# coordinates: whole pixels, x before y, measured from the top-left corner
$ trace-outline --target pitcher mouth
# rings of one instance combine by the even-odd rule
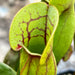
[[[23,48],[29,55],[36,56],[40,56],[41,57],[45,49],[46,51],[47,47],[49,47],[51,44],[53,40],[54,32],[55,34],[56,27],[55,27],[51,35],[51,36],[48,41],[46,45],[45,44],[45,48],[44,48],[42,53],[41,54],[36,52],[31,52],[30,49],[29,49],[25,46],[24,45],[24,44],[20,42],[17,47],[16,50],[18,51],[22,49]]]
[[[24,48],[25,51],[29,54],[33,56],[41,56],[41,54],[37,53],[32,53],[29,49],[28,51],[28,47],[27,49],[22,43],[18,44],[23,48]]]

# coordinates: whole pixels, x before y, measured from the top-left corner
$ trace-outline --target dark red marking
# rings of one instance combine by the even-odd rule
[[[39,18],[32,19],[31,16],[31,12],[30,14],[30,19],[28,23],[27,21],[27,28],[26,28],[28,35],[28,44],[29,46],[29,42],[31,38],[30,39],[30,34],[34,29],[30,32],[29,32],[28,28],[31,21],[39,20],[39,19],[47,16],[48,15],[42,16],[37,17]],[[36,35],[36,37],[37,37],[37,36]]]
[[[32,60],[33,58],[31,57],[28,68],[29,70],[32,62]],[[29,75],[29,71],[28,69],[27,75]]]
[[[28,44],[29,42],[31,37],[30,36],[30,32],[28,32]]]
[[[26,23],[24,20],[22,23]]]
[[[35,37],[39,37],[37,36],[45,37],[42,35],[35,35],[30,38]]]
[[[25,44],[24,39],[28,38],[28,43],[27,47],[29,44],[29,42],[32,37],[36,37],[40,36],[44,38],[45,44],[45,46],[47,42],[46,37],[46,35],[50,36],[47,34],[47,29],[50,30],[47,26],[47,19],[48,15],[40,16],[39,13],[37,13],[39,17],[34,19],[32,19],[31,14],[30,12],[30,18],[29,22],[22,21],[22,23],[26,23],[27,25],[26,32],[27,30],[28,36],[26,37],[24,37],[24,32],[20,26],[21,23],[19,23],[20,30],[22,31],[22,34],[15,34],[18,35],[22,36],[22,41],[20,40],[18,41],[23,42],[24,45],[24,42]],[[45,30],[37,27],[32,29],[29,33],[29,31],[28,28],[31,21],[40,20],[38,19],[42,18],[45,17],[46,18],[45,29]],[[31,32],[35,30],[36,29],[37,29],[44,32],[45,34],[45,36],[41,35],[36,35],[31,37]],[[53,25],[51,21],[50,20],[51,25]],[[51,35],[51,30],[50,33]],[[48,10],[48,9],[47,8],[47,10]]]
[[[20,30],[23,32],[20,34],[15,34],[17,35],[21,35],[22,37],[22,42],[24,45],[24,38],[25,40],[24,36],[24,32],[20,26],[19,24]],[[20,39],[19,41],[21,41]]]
[[[40,30],[41,31],[45,31],[45,30],[37,27],[35,28],[33,28],[30,32],[30,33],[34,31],[36,29]]]
[[[49,27],[46,28],[50,31],[50,35],[52,33]]]
[[[54,58],[55,58],[52,52],[52,56],[54,63],[55,71],[55,75],[56,75],[56,66],[57,68],[55,60]]]
[[[47,14],[46,16],[46,20],[45,29],[44,33],[45,31],[44,41],[45,39],[45,46],[47,42],[46,38],[47,28]]]
[[[21,70],[20,75],[22,75],[23,72],[26,67],[26,66],[30,59],[30,56],[28,56],[28,58],[23,67]]]
[[[50,23],[54,28],[54,25],[49,17],[48,18]]]
[[[46,15],[46,19],[45,28],[44,34],[45,33],[44,39],[45,41],[45,46],[47,42],[46,38],[47,32],[47,19],[48,15]],[[47,7],[47,11],[48,13],[49,4]]]
[[[22,46],[18,44],[16,50],[20,50],[22,47]]]
[[[22,28],[20,28],[22,32],[22,41],[24,45],[24,30],[23,32]]]

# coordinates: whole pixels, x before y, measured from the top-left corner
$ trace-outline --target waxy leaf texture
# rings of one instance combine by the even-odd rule
[[[16,51],[20,50],[20,75],[56,75],[57,71],[56,67],[56,63],[54,55],[52,51],[53,41],[54,34],[56,30],[58,24],[59,18],[59,14],[57,8],[52,5],[49,6],[49,5],[43,2],[38,2],[40,3],[34,3],[26,6],[21,9],[16,15],[13,20],[11,24],[9,38],[11,47]],[[46,58],[43,59],[43,57],[44,57]],[[42,55],[42,57],[40,56]],[[43,56],[42,54],[43,53]]]
[[[60,15],[59,19],[59,23],[56,31],[54,36],[53,49],[54,54],[56,58],[57,62],[59,62],[64,55],[65,55],[68,50],[70,46],[74,35],[75,21],[74,8],[74,2],[72,2],[71,6]]]
[[[42,65],[40,65],[40,56],[35,56],[29,55],[23,48],[21,51],[20,64],[20,75],[56,75],[57,73],[57,68],[55,58],[53,53],[50,53],[47,58],[45,63]]]
[[[16,75],[17,73],[11,68],[7,65],[3,63],[0,63],[0,75]]]
[[[42,54],[43,51],[53,31],[54,30],[56,29],[58,22],[58,18],[59,18],[57,9],[53,6],[50,6],[45,3],[41,2],[39,3],[34,3],[26,6],[21,9],[14,18],[11,25],[10,29],[9,38],[10,44],[13,49],[17,51],[21,49],[22,48],[21,44],[22,44],[28,49],[30,53]]]

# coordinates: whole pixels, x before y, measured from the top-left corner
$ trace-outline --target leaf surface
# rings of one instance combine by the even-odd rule
[[[21,44],[23,44],[27,49],[30,53],[42,54],[43,51],[49,39],[52,34],[53,30],[55,30],[56,26],[57,27],[59,16],[58,11],[55,7],[50,5],[49,7],[46,3],[42,2],[38,2],[40,3],[35,3],[28,5],[24,7],[17,13],[12,22],[10,29],[9,38],[10,44],[13,49],[17,51],[21,49],[22,48]]]
[[[50,6],[45,3],[41,2],[39,3],[35,3],[28,5],[24,7],[17,13],[12,22],[10,29],[10,33],[9,37],[10,41],[10,44],[13,49],[17,51],[19,50],[21,51],[20,58],[20,75],[51,75],[49,74],[53,75],[56,75],[57,70],[56,67],[56,63],[55,58],[52,51],[53,39],[54,34],[58,24],[59,16],[58,10],[53,6],[51,4]],[[43,55],[43,56],[47,56],[44,59],[42,58],[41,57],[43,50],[44,51]],[[40,65],[40,57],[44,63],[41,63]],[[44,48],[46,48],[45,51],[44,50]],[[47,45],[47,49],[46,47]]]
[[[34,56],[30,55],[25,51],[27,50],[22,49],[21,51],[20,64],[20,75],[56,75],[57,73],[56,63],[55,58],[53,53],[49,54],[49,55],[46,60],[46,62],[42,65],[40,65],[40,56]]]
[[[59,23],[56,31],[54,36],[53,49],[54,54],[58,63],[60,60],[68,50],[71,44],[74,34],[75,22],[74,9],[74,3],[72,3],[72,5],[60,15]]]
[[[0,74],[3,75],[16,75],[16,72],[11,68],[7,65],[3,63],[0,63]]]
[[[49,3],[53,5],[58,9],[60,15],[61,14],[62,14],[63,11],[69,8],[72,3],[73,0],[50,0]]]

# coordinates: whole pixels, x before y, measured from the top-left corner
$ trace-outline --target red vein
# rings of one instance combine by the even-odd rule
[[[52,55],[54,63],[55,71],[55,75],[56,75],[56,65],[55,60],[53,54]]]
[[[45,75],[47,75],[48,70],[47,66],[47,62],[49,59],[52,53],[52,48],[51,46],[51,50],[48,54],[48,56],[46,60],[46,71]]]
[[[46,28],[50,31],[50,35],[51,33],[51,31],[49,27]]]
[[[33,28],[30,32],[30,33],[34,31],[36,29],[40,30],[41,31],[45,31],[45,30],[37,27],[35,28]]]
[[[46,14],[46,19],[45,30],[45,36],[44,38],[45,42],[45,46],[47,42],[46,38],[47,28],[47,16]]]
[[[31,39],[29,30],[28,29],[30,22],[34,21],[47,16],[48,15],[42,16],[37,17],[39,18],[32,19],[31,16],[31,12],[30,15],[30,20],[31,21],[27,22],[27,28],[26,28],[28,35],[28,46],[29,44],[30,39]]]
[[[50,36],[47,34],[47,28],[50,31],[50,34],[51,34],[51,32],[50,29],[47,27],[47,17],[48,17],[48,15],[41,16],[39,15],[39,13],[37,13],[39,15],[40,16],[34,19],[31,18],[31,13],[30,13],[30,19],[29,22],[22,21],[22,23],[26,23],[27,24],[27,27],[26,30],[28,34],[28,36],[26,38],[24,38],[24,35],[23,35],[24,31],[22,30],[22,28],[19,29],[22,31],[22,34],[16,34],[16,35],[21,35],[22,36],[22,41],[24,45],[24,39],[28,38],[28,45],[29,45],[29,42],[32,37],[37,37],[38,36],[44,37],[44,41],[45,41],[45,46],[47,42],[47,40],[46,40],[46,35]],[[35,21],[35,20],[39,20],[40,18],[46,17],[45,30],[44,29],[38,28],[38,27],[34,28],[29,32],[28,27],[29,27],[30,22]],[[45,33],[45,36],[42,35],[36,35],[36,36],[33,36],[31,37],[31,34],[30,33],[36,29],[40,30],[40,31],[43,31]],[[53,25],[50,19],[49,20],[52,26]],[[21,23],[18,23],[21,24]],[[48,9],[47,9],[48,10]],[[19,25],[20,26],[20,25]]]
[[[46,38],[47,28],[47,19],[48,15],[46,15],[46,19],[45,28],[45,37],[44,35],[45,44],[45,46],[47,42]],[[47,7],[47,14],[48,12],[49,4]]]
[[[22,69],[21,70],[20,75],[22,75],[23,71],[24,71],[27,64],[30,58],[30,56],[29,56]]]
[[[47,58],[46,61],[46,71],[45,75],[47,75],[48,69],[47,64],[47,60],[48,62],[50,55],[51,57],[51,53],[49,53]]]
[[[32,56],[29,63],[29,65],[27,75],[29,75],[29,70],[32,60]]]
[[[37,75],[39,69],[39,65],[37,66],[36,75]]]
[[[37,36],[45,37],[42,35],[35,35],[31,37],[39,37]]]
[[[54,27],[54,25],[49,17],[48,18],[48,19],[51,25]]]

